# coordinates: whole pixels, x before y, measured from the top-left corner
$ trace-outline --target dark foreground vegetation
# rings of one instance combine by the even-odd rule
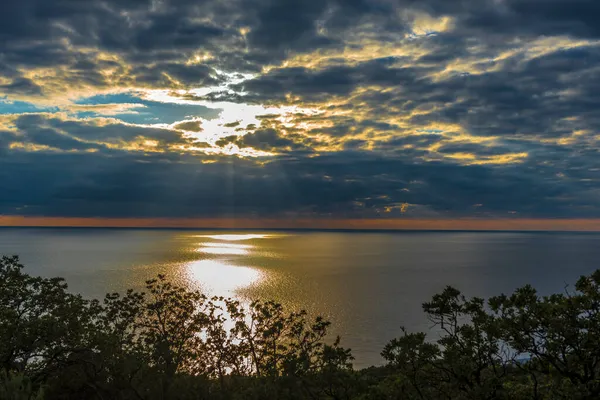
[[[342,348],[338,341],[326,344],[327,322],[322,319],[309,320],[305,313],[286,313],[278,303],[256,302],[247,307],[231,299],[212,298],[174,286],[161,276],[148,282],[144,293],[108,294],[103,302],[87,300],[67,292],[64,280],[33,277],[25,274],[17,258],[3,257],[0,264],[0,399],[14,400],[39,399],[460,399],[600,399],[600,272],[580,279],[573,290],[547,297],[539,297],[529,285],[508,296],[502,295],[488,300],[464,298],[456,289],[448,287],[422,307],[442,335],[429,341],[423,333],[403,333],[383,348],[384,366],[353,370],[350,350]]]

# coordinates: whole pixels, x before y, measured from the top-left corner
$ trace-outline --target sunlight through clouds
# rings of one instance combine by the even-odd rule
[[[144,97],[149,100],[167,103],[197,105],[205,106],[214,109],[219,110],[219,116],[215,119],[202,119],[202,125],[206,134],[202,137],[214,141],[220,138],[233,135],[240,135],[251,126],[260,126],[262,120],[257,117],[268,115],[276,115],[278,120],[284,123],[289,123],[293,115],[297,114],[314,115],[319,114],[320,110],[309,109],[296,106],[286,106],[270,107],[259,105],[255,105],[220,101],[196,100],[191,100],[181,99],[185,95],[189,95],[200,98],[199,92],[204,92],[207,90],[191,90],[185,93],[181,92],[177,93],[178,96],[174,96],[168,91],[148,91],[144,93]]]

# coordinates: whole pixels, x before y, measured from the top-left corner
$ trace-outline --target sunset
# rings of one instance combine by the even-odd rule
[[[600,13],[600,0],[0,0],[0,400],[355,400],[600,399]]]

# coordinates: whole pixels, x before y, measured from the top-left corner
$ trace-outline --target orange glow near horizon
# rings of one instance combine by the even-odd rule
[[[600,231],[600,219],[436,219],[311,219],[307,218],[291,219],[256,219],[246,218],[230,219],[220,218],[209,219],[191,218],[187,219],[169,218],[86,218],[52,217],[0,216],[0,227],[98,227],[131,228],[180,228],[219,229],[352,229],[367,230],[371,229],[396,230],[513,230],[568,231]]]

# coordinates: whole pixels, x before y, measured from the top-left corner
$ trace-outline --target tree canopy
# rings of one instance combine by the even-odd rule
[[[310,319],[306,312],[287,312],[282,305],[272,301],[257,301],[246,304],[234,299],[213,297],[175,285],[161,275],[146,282],[146,290],[107,294],[103,301],[89,300],[68,292],[64,279],[35,277],[25,273],[17,257],[3,257],[0,261],[0,398],[9,400],[74,399],[106,400],[231,399],[600,399],[600,271],[579,279],[572,289],[548,296],[540,296],[532,286],[526,286],[509,295],[501,295],[488,299],[468,298],[450,286],[423,305],[423,309],[436,328],[431,335],[399,329],[399,337],[391,340],[381,352],[386,364],[359,370],[353,368],[351,351],[341,346],[341,340],[328,337],[329,322],[320,317]]]

